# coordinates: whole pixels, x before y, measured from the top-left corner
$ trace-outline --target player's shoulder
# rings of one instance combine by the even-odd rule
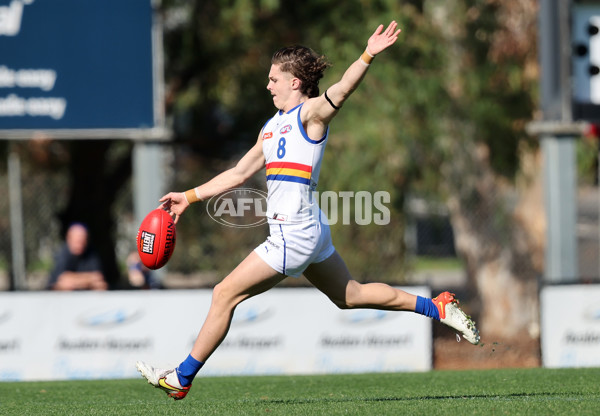
[[[320,96],[309,98],[302,103],[300,111],[306,116],[310,116],[314,115]]]
[[[327,126],[337,113],[337,112],[327,101],[323,93],[319,96],[310,98],[304,102],[301,114],[301,117],[303,124],[314,124]]]
[[[327,113],[324,109],[321,101],[325,99],[321,96],[317,96],[309,99],[304,102],[300,111],[300,119],[305,128],[312,126],[327,127],[327,126],[331,120],[331,114]]]
[[[320,119],[320,97],[314,97],[308,99],[302,103],[300,110],[300,118],[303,123],[316,121]]]

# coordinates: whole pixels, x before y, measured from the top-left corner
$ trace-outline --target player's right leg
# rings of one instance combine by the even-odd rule
[[[335,251],[331,256],[321,262],[311,264],[304,272],[305,277],[318,289],[322,292],[335,304],[342,309],[363,308],[402,311],[415,311],[417,296],[383,283],[372,283],[362,284],[353,279],[342,257]]]
[[[168,370],[157,369],[143,362],[135,363],[138,369],[150,384],[165,391],[168,395],[176,400],[184,398],[187,394],[191,385],[191,381],[204,363],[212,354],[224,339],[229,329],[235,307],[244,300],[261,293],[271,288],[281,281],[285,276],[277,272],[267,264],[253,251],[226,277],[214,288],[210,309],[190,354],[176,369]]]
[[[458,303],[453,294],[445,292],[433,299],[419,297],[382,283],[370,283],[362,284],[354,280],[340,255],[335,251],[331,256],[321,262],[312,264],[305,270],[304,274],[313,285],[330,298],[332,302],[342,309],[351,308],[365,308],[385,310],[412,311],[437,319],[459,332],[465,339],[473,344],[479,343],[479,333],[473,320],[458,307]]]

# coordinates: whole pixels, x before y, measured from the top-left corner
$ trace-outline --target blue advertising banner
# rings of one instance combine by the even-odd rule
[[[91,129],[151,129],[160,124],[155,109],[158,85],[162,85],[162,80],[155,73],[153,34],[153,10],[151,0],[0,0],[0,137],[11,130],[48,131],[70,129],[84,130]]]

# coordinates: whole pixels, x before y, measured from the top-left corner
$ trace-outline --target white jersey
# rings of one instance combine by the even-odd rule
[[[286,113],[280,110],[265,125],[262,130],[263,148],[266,164],[266,174],[268,194],[267,205],[267,216],[270,222],[301,222],[318,218],[320,211],[313,194],[317,187],[323,154],[328,136],[328,129],[322,138],[316,141],[309,138],[301,122],[300,115],[303,103]]]

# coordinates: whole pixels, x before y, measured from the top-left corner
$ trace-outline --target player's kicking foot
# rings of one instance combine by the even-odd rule
[[[175,370],[173,369],[167,370],[157,369],[143,362],[139,361],[135,364],[138,370],[148,381],[148,383],[165,391],[169,397],[171,397],[176,400],[181,400],[187,395],[191,386],[182,387],[180,383]]]
[[[475,326],[475,322],[458,307],[459,301],[454,298],[455,294],[448,292],[444,292],[432,299],[432,300],[438,309],[441,322],[457,331],[469,342],[473,344],[478,344],[480,340],[479,332]]]

